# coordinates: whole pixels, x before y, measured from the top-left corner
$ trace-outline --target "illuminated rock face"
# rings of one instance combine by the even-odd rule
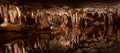
[[[119,19],[120,21],[119,14],[119,9],[115,8],[78,8],[74,9],[68,8],[55,8],[45,9],[29,10],[20,9],[20,7],[13,5],[1,5],[0,8],[1,21],[5,21],[0,25],[3,26],[8,26],[6,25],[10,23],[13,24],[18,24],[23,25],[21,24],[30,25],[34,25],[32,24],[43,26],[41,27],[57,26],[66,26],[68,25],[72,27],[84,26],[97,25],[104,25],[111,24],[109,25],[119,24]]]
[[[14,24],[19,22],[20,23],[19,21],[20,19],[21,14],[20,16],[20,11],[18,7],[13,5],[8,5],[10,6],[6,5],[1,5],[0,11],[1,9],[0,15],[1,13],[1,19],[3,19],[3,24],[2,22],[1,26],[6,26],[10,23]]]

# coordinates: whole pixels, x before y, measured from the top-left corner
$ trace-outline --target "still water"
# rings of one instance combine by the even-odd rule
[[[2,30],[0,32],[0,52],[3,53],[107,53],[105,52],[112,53],[119,53],[120,51],[119,52],[120,42],[120,30],[119,26],[90,26],[92,27],[88,27],[72,28],[63,28],[65,29],[60,28],[60,30],[36,30],[20,31],[11,31],[13,30],[9,31],[8,29],[8,31]]]

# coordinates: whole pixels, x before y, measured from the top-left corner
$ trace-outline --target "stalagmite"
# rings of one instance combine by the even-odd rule
[[[2,12],[2,8],[0,4],[0,24],[4,22]]]
[[[9,8],[8,13],[10,14],[8,14],[10,18],[10,22],[14,24],[15,22],[16,24],[17,18],[17,10],[16,12],[17,8],[16,10],[15,6],[10,5]]]
[[[0,15],[2,11],[1,8],[1,4],[0,6]]]
[[[37,24],[41,24],[39,22],[40,16],[41,18],[40,11],[38,9],[35,15],[35,23]]]
[[[8,5],[4,5],[6,6],[2,6],[2,12],[3,10],[2,14],[4,19],[4,24],[3,22],[0,26],[4,26],[3,27],[8,25],[9,22],[7,21],[9,20],[8,17]]]
[[[109,20],[108,18],[109,24],[113,24],[113,16],[112,18],[113,14],[111,13],[109,13],[108,16]]]
[[[19,23],[20,24],[22,24],[21,19],[21,12],[19,7],[15,6],[16,7],[17,15]]]

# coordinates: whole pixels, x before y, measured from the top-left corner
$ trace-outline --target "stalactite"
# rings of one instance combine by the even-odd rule
[[[95,25],[113,24],[115,24],[119,23],[119,10],[115,12],[117,12],[118,13],[113,12],[113,9],[112,8],[108,8],[108,13],[107,10],[103,8],[99,9],[91,8],[86,8],[70,9],[59,9],[61,8],[56,9],[52,8],[54,9],[50,8],[52,9],[45,9],[29,10],[23,10],[21,6],[9,5],[5,4],[7,5],[0,5],[0,15],[4,22],[1,25],[1,26],[5,26],[9,24],[9,23],[12,24],[19,24],[21,25],[26,23],[27,26],[29,24],[26,22],[31,22],[33,24],[40,25],[41,27],[55,25],[53,26],[57,25],[54,23],[62,23],[58,26],[66,26],[67,28],[67,25],[74,27],[82,26]],[[100,20],[102,21],[94,21],[98,18],[95,17],[100,17]],[[52,21],[55,19],[57,19],[57,22]],[[98,16],[96,14],[97,12]],[[88,15],[91,14],[93,15]],[[56,16],[57,14],[57,18]],[[66,18],[67,17],[69,18]],[[103,17],[105,18],[102,18]],[[63,20],[65,21],[62,21]],[[99,24],[96,24],[97,23]]]

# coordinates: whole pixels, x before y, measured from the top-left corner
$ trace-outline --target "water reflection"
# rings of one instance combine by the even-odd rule
[[[5,4],[7,5],[1,5],[0,8],[0,48],[0,52],[3,53],[75,53],[73,52],[80,53],[97,53],[99,52],[104,53],[110,51],[111,51],[111,49],[118,51],[119,52],[120,51],[115,49],[119,49],[120,48],[115,48],[120,46],[120,29],[119,25],[120,15],[120,11],[118,8],[116,12],[115,10],[116,8],[93,8],[81,8],[77,9],[65,8],[59,8],[43,9],[39,9],[29,10],[26,8],[21,8],[17,6],[13,5],[9,5]],[[116,53],[118,53],[117,52],[113,52]],[[105,50],[102,50],[103,49]]]
[[[8,32],[4,31],[1,31],[2,35],[1,33],[1,37],[0,40],[1,38],[0,44],[1,42],[0,51],[3,53],[32,53],[37,53],[35,52],[44,53],[48,53],[46,52],[53,53],[57,53],[59,51],[64,53],[69,52],[67,53],[72,52],[77,52],[77,51],[79,48],[82,53],[85,47],[86,48],[92,48],[88,50],[84,50],[87,51],[92,50],[89,52],[93,52],[97,51],[98,53],[99,51],[100,50],[104,48],[113,48],[117,46],[119,46],[120,38],[120,28],[117,26],[90,26],[92,27],[76,28],[63,28],[67,31],[62,30],[60,31],[54,31],[46,33],[42,33],[39,31],[28,31],[24,32],[24,31],[19,32],[7,31]],[[92,51],[94,49],[95,51]],[[105,51],[100,51],[103,52]],[[6,38],[7,36],[7,40]],[[100,49],[97,49],[98,48]]]

